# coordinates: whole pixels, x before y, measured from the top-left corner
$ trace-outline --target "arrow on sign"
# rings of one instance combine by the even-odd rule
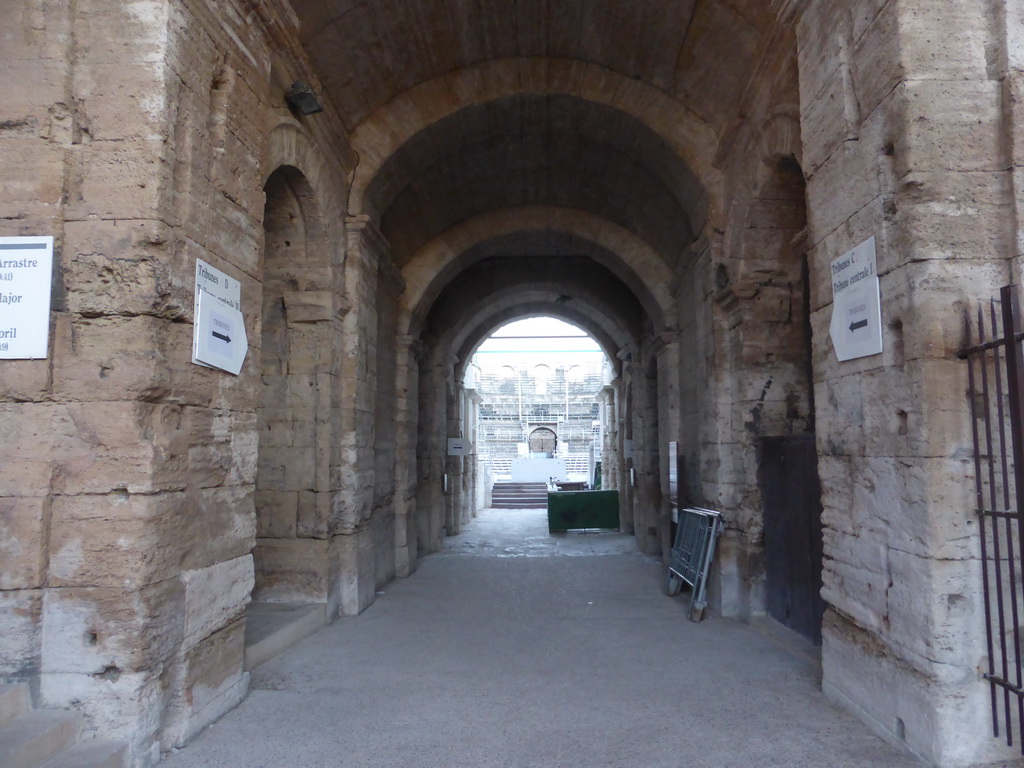
[[[868,320],[865,319],[851,323],[849,328],[851,332],[855,331],[861,328],[866,328],[868,325]]]
[[[231,339],[228,335],[223,335],[215,331],[212,331],[212,336],[222,340],[227,343],[231,343]],[[865,323],[866,325],[866,320]]]

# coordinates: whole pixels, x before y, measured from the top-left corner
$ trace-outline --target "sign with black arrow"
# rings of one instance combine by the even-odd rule
[[[240,302],[241,287],[238,280],[202,261],[197,259],[196,269],[195,319],[193,345],[193,362],[201,366],[215,368],[239,375],[247,351],[247,340]]]
[[[196,325],[199,338],[196,355],[200,362],[207,366],[224,370],[236,375],[240,373],[247,351],[247,340],[242,313],[225,305],[209,294],[204,293],[199,300],[199,314]]]
[[[830,328],[830,335],[839,361],[846,361],[881,353],[883,349],[881,324],[880,289],[876,263],[875,238],[872,237],[831,262],[830,273],[833,291],[833,310]]]

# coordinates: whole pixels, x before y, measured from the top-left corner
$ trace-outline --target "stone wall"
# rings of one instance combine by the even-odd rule
[[[0,488],[6,558],[0,599],[16,623],[3,629],[0,674],[33,681],[43,703],[82,709],[91,731],[131,741],[135,765],[155,763],[161,749],[182,743],[241,699],[248,683],[242,668],[244,609],[254,585],[252,551],[257,531],[254,491],[258,467],[293,498],[277,504],[293,514],[260,519],[260,536],[283,527],[292,535],[325,535],[338,459],[326,443],[335,388],[323,380],[334,363],[307,323],[333,322],[338,284],[323,232],[308,262],[264,278],[264,179],[279,165],[303,166],[293,176],[314,180],[298,196],[336,218],[344,186],[311,159],[319,152],[344,160],[344,152],[289,114],[275,79],[305,74],[288,5],[267,3],[256,16],[246,4],[222,4],[216,17],[204,2],[85,3],[19,3],[5,26],[2,58],[16,91],[5,101],[0,146],[8,173],[0,190],[2,234],[54,234],[56,262],[51,354],[49,360],[6,362],[0,368],[0,407],[5,430]],[[250,348],[240,377],[190,364],[195,261],[202,259],[240,282]],[[300,461],[258,461],[261,419],[269,450],[279,438]],[[288,403],[289,420],[256,408],[263,391],[264,402]],[[286,123],[292,137],[272,141],[273,126]],[[265,337],[260,328],[264,305],[272,318]],[[263,339],[274,345],[273,355],[261,363]],[[25,567],[6,568],[8,549]]]
[[[455,377],[474,332],[519,314],[555,309],[589,329],[620,357],[620,377],[602,393],[606,487],[620,487],[642,550],[665,553],[669,542],[665,490],[668,439],[682,442],[684,501],[723,509],[730,528],[721,545],[712,604],[730,616],[763,612],[762,503],[756,482],[759,438],[816,431],[825,525],[824,689],[884,734],[934,763],[954,766],[1002,756],[997,743],[980,740],[987,718],[977,541],[970,512],[970,450],[961,346],[961,309],[1020,275],[1017,169],[1023,15],[1017,1],[939,3],[928,0],[845,0],[697,3],[689,38],[700,43],[672,94],[602,63],[512,52],[497,60],[467,59],[385,83],[364,103],[342,67],[325,74],[353,114],[338,114],[307,59],[294,12],[327,4],[191,0],[24,0],[5,10],[0,60],[9,87],[0,111],[0,235],[54,235],[55,265],[50,358],[0,364],[0,559],[0,676],[29,680],[42,703],[82,709],[91,732],[131,741],[135,765],[148,765],[239,701],[248,686],[242,663],[245,607],[249,599],[323,601],[330,616],[364,610],[380,586],[461,529],[479,495],[472,463],[446,455],[445,439],[465,426],[466,403]],[[832,306],[829,262],[871,235],[876,237],[883,306],[884,354],[839,364],[827,335]],[[239,281],[250,353],[239,377],[191,364],[195,263],[199,258]],[[323,95],[326,112],[304,118],[289,109],[282,94],[300,79]],[[733,34],[755,65],[749,72],[705,53]],[[475,181],[431,210],[449,172]],[[524,129],[513,152],[496,151],[512,117]],[[488,175],[528,158],[507,189]],[[457,157],[463,129],[487,138]],[[400,243],[402,276],[378,224]],[[724,82],[722,98],[701,98],[701,88]],[[564,163],[578,152],[587,174]],[[578,185],[589,173],[605,186]]]
[[[999,743],[972,738],[988,729],[987,694],[977,675],[984,656],[980,577],[970,495],[972,467],[963,364],[954,357],[961,341],[962,309],[974,299],[985,298],[1009,278],[1007,257],[1013,252],[1010,182],[1003,86],[993,54],[1008,45],[990,4],[964,3],[948,6],[904,0],[808,3],[798,24],[804,168],[808,181],[811,304],[814,333],[814,374],[826,544],[823,594],[831,606],[824,625],[824,691],[868,720],[882,734],[941,765],[964,765],[998,756]],[[872,235],[876,238],[882,300],[884,354],[839,364],[827,334],[831,315],[830,261]]]
[[[711,588],[711,605],[725,615],[747,617],[764,613],[764,587],[762,501],[758,485],[758,451],[763,437],[813,432],[814,422],[810,377],[810,339],[804,257],[806,213],[799,120],[796,45],[793,28],[779,23],[765,37],[758,52],[759,63],[744,90],[742,117],[720,135],[715,161],[722,174],[720,195],[727,203],[720,213],[706,222],[703,236],[689,247],[679,262],[675,282],[681,359],[679,408],[684,429],[669,434],[681,434],[683,502],[722,510],[727,524]]]

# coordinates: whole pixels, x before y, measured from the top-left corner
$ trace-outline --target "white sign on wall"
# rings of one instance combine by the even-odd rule
[[[0,237],[0,359],[45,359],[48,353],[49,318],[51,301],[53,237]]]
[[[879,280],[877,274],[875,240],[874,236],[831,262],[831,277],[833,293],[833,309],[830,328],[830,334],[839,362],[878,354],[883,351]]]
[[[236,375],[240,373],[247,351],[247,339],[240,301],[240,282],[200,260],[196,261],[196,285],[194,314],[193,363],[230,372]]]
[[[470,440],[466,438],[452,438],[447,438],[448,448],[447,452],[449,456],[467,456],[472,454],[472,444]]]

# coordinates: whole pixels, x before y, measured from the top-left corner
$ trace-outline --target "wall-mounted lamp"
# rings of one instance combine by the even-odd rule
[[[289,105],[298,111],[303,115],[310,115],[322,112],[323,108],[317,97],[310,87],[305,83],[301,81],[296,81],[291,86],[285,97]]]

